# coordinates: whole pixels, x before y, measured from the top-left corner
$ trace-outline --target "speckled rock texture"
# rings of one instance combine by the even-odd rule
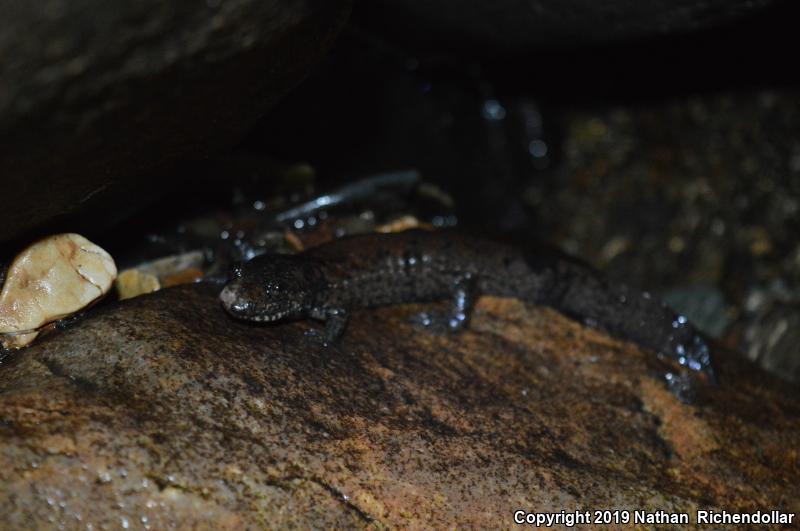
[[[408,305],[355,313],[347,333],[336,346],[324,348],[304,334],[313,322],[258,327],[233,321],[222,311],[212,287],[188,284],[97,309],[79,323],[0,364],[0,527],[5,528],[169,528],[234,529],[269,527],[511,527],[514,509],[559,511],[596,508],[690,510],[700,507],[734,510],[779,508],[799,512],[800,394],[725,351],[717,354],[722,385],[697,384],[694,405],[680,402],[660,381],[664,369],[654,356],[546,310],[508,299],[482,298],[468,332],[438,336],[414,327],[409,318],[423,307]]]
[[[124,3],[91,0],[36,2],[0,1],[0,172],[4,184],[0,200],[0,240],[7,239],[56,218],[58,223],[79,211],[89,211],[93,226],[124,215],[167,187],[170,166],[185,159],[203,159],[237,142],[279,97],[296,84],[325,52],[348,17],[351,0],[225,0],[163,2],[152,0]]]
[[[615,108],[565,112],[558,122],[564,133],[562,164],[532,183],[524,196],[535,215],[540,238],[558,235],[558,243],[565,251],[581,256],[607,274],[667,295],[670,303],[705,330],[718,336],[728,345],[747,354],[765,368],[791,381],[800,382],[800,329],[793,324],[800,321],[800,98],[796,91],[760,91],[743,94],[717,94],[680,98],[645,106],[621,105]]]

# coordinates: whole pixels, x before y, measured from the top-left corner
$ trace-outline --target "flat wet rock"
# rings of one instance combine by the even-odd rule
[[[77,325],[11,357],[0,369],[0,527],[170,527],[233,528],[275,526],[319,527],[512,526],[513,511],[566,511],[607,508],[682,511],[706,509],[799,511],[798,457],[800,394],[728,353],[718,355],[722,385],[697,384],[693,406],[679,401],[662,385],[663,368],[654,356],[546,310],[507,299],[483,298],[468,331],[453,336],[434,335],[414,327],[409,318],[423,307],[408,305],[355,313],[343,340],[334,347],[320,347],[304,334],[313,322],[257,327],[233,321],[221,309],[212,287],[190,284],[98,309]]]

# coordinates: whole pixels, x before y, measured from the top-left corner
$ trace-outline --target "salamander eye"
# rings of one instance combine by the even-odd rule
[[[236,262],[231,266],[230,274],[231,278],[236,279],[241,278],[243,274],[243,269],[244,263],[240,262]]]

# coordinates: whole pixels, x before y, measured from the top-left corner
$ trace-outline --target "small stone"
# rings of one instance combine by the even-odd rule
[[[127,299],[159,290],[163,288],[181,284],[196,282],[203,277],[203,270],[204,256],[202,251],[196,250],[185,253],[165,257],[149,262],[141,264],[134,268],[125,270],[120,273],[116,281],[116,289],[120,299]]]
[[[406,215],[401,217],[394,219],[387,223],[379,226],[375,228],[375,232],[388,233],[401,232],[407,230],[420,228],[430,230],[434,227],[421,222],[414,216]]]
[[[0,340],[6,348],[18,348],[26,345],[35,339],[39,329],[45,325],[81,310],[107,293],[117,273],[114,261],[108,253],[82,236],[68,233],[51,236],[33,243],[16,256],[9,268],[0,296]]]
[[[151,274],[143,273],[137,269],[128,269],[120,273],[115,285],[120,300],[132,298],[144,294],[153,292],[159,290],[161,286],[157,276]]]

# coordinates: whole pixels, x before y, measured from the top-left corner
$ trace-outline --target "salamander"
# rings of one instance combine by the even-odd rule
[[[345,330],[349,311],[393,304],[450,300],[450,310],[444,315],[426,314],[421,321],[454,330],[467,326],[474,301],[482,294],[516,298],[525,302],[549,306],[568,316],[650,349],[682,366],[715,379],[709,348],[701,336],[685,317],[677,314],[649,293],[609,282],[591,268],[554,252],[528,251],[511,245],[465,235],[455,230],[428,231],[412,230],[398,233],[354,235],[337,239],[294,255],[263,254],[235,267],[231,279],[220,292],[221,305],[234,317],[247,321],[268,322],[310,318],[326,322],[323,336],[326,342],[335,341]]]

